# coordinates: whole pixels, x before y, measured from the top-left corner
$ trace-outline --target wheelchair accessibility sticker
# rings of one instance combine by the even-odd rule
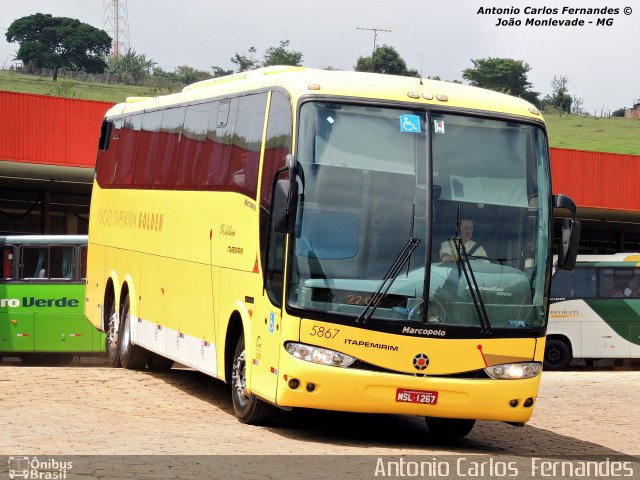
[[[400,116],[400,131],[403,132],[419,133],[421,131],[420,124],[420,115],[405,114]]]

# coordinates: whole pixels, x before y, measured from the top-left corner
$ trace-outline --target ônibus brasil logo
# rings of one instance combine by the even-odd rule
[[[67,479],[67,471],[73,469],[73,462],[69,461],[62,461],[51,458],[43,459],[36,457],[30,458],[26,456],[10,456],[8,459],[9,475],[10,480],[19,479],[59,480]]]

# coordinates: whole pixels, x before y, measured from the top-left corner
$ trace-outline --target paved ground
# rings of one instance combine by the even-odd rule
[[[227,386],[194,371],[175,369],[167,373],[113,369],[94,361],[83,367],[27,367],[7,361],[0,363],[0,407],[2,411],[0,434],[0,455],[158,455],[290,454],[295,455],[434,455],[447,453],[541,456],[640,454],[640,371],[584,370],[544,373],[537,405],[532,421],[522,428],[491,422],[479,422],[467,439],[448,442],[429,436],[423,418],[300,411],[285,413],[271,427],[257,427],[240,424],[233,415]]]

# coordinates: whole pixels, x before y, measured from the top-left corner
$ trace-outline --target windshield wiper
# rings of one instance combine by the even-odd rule
[[[481,292],[476,280],[469,258],[468,254],[461,237],[458,236],[451,239],[457,252],[456,259],[459,269],[461,268],[465,276],[474,305],[477,314],[481,324],[481,328],[480,333],[484,335],[492,335],[491,324],[485,308],[484,302],[481,296]]]
[[[380,304],[382,300],[386,295],[389,289],[400,273],[404,266],[408,263],[411,256],[414,251],[421,242],[421,240],[413,236],[413,227],[410,237],[397,257],[384,276],[380,285],[371,297],[365,308],[356,320],[356,323],[366,323],[371,317]]]

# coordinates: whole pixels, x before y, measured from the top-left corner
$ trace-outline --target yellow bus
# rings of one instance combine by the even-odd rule
[[[258,424],[268,422],[278,411],[299,407],[340,411],[390,413],[425,416],[430,432],[455,437],[467,435],[477,419],[523,424],[531,417],[540,379],[549,301],[554,207],[572,210],[563,223],[560,267],[572,268],[579,231],[572,200],[562,195],[552,196],[545,125],[537,109],[519,99],[467,86],[414,78],[290,67],[271,67],[196,83],[176,94],[149,99],[133,99],[108,110],[102,128],[90,213],[86,314],[93,324],[107,333],[107,349],[112,365],[132,368],[170,369],[174,361],[230,383],[235,413],[242,422]],[[444,247],[451,248],[448,258],[439,257]],[[472,221],[473,241],[467,236]]]

